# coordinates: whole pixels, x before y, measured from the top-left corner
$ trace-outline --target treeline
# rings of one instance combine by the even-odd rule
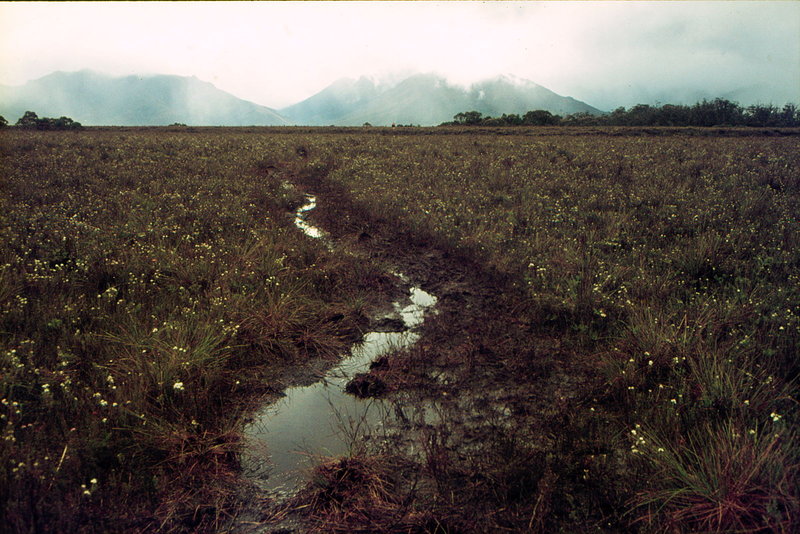
[[[718,98],[711,101],[705,100],[690,106],[667,104],[660,106],[640,104],[628,109],[621,107],[608,114],[596,115],[585,112],[567,115],[563,117],[544,110],[529,111],[523,115],[511,114],[504,114],[500,117],[483,116],[480,112],[474,111],[462,112],[455,115],[453,121],[441,125],[522,126],[689,126],[699,127],[722,126],[785,127],[800,127],[800,111],[795,104],[786,104],[782,109],[772,105],[756,105],[745,107],[725,99]]]
[[[63,116],[59,118],[39,117],[34,111],[26,111],[15,124],[16,127],[27,129],[48,130],[77,130],[82,128],[82,124],[68,117]],[[0,128],[7,126],[8,122],[4,117],[0,116]]]

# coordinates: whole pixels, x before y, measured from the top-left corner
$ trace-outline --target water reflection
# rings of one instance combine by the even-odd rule
[[[324,457],[345,455],[352,452],[353,446],[366,440],[389,439],[389,433],[411,420],[427,422],[437,417],[435,413],[417,413],[427,408],[415,407],[415,413],[407,413],[399,404],[377,399],[361,399],[345,393],[345,386],[356,374],[368,371],[371,362],[393,351],[411,346],[420,336],[413,329],[423,322],[425,316],[436,303],[436,297],[415,286],[403,301],[394,303],[394,317],[401,320],[405,328],[404,332],[370,332],[351,350],[351,354],[314,384],[288,388],[283,398],[261,410],[244,430],[248,446],[242,458],[242,465],[246,475],[268,494],[279,499],[293,494],[303,486],[310,470]],[[324,235],[323,231],[305,222],[305,215],[317,205],[314,196],[308,196],[307,201],[296,213],[295,223],[308,237],[319,238]]]
[[[306,201],[296,212],[295,217],[295,225],[303,231],[308,236],[317,239],[322,237],[324,233],[321,229],[310,224],[305,219],[305,215],[316,207],[316,197],[307,194]]]
[[[391,403],[378,399],[360,399],[344,392],[345,384],[357,374],[367,371],[371,362],[383,355],[411,345],[419,338],[419,334],[411,330],[403,332],[369,332],[362,342],[354,347],[350,356],[328,372],[320,381],[308,386],[288,388],[285,392],[285,397],[261,411],[244,430],[248,440],[256,446],[243,459],[243,464],[262,489],[273,495],[290,495],[302,486],[309,472],[322,457],[348,454],[356,441],[367,439],[387,439],[387,422],[411,418]],[[405,305],[396,302],[397,311],[408,329],[421,325],[426,310],[435,304],[436,298],[418,288],[413,288]]]

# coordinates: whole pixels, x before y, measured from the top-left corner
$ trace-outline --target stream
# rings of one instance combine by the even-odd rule
[[[410,416],[395,402],[371,398],[362,399],[345,392],[346,384],[358,374],[368,372],[371,362],[396,350],[409,347],[419,339],[418,328],[436,304],[437,297],[413,286],[404,298],[392,303],[393,313],[378,318],[385,324],[396,324],[395,331],[372,331],[351,348],[350,354],[313,384],[287,388],[282,398],[258,411],[244,430],[246,447],[241,459],[245,476],[270,498],[278,502],[284,501],[297,493],[305,484],[313,468],[326,458],[347,455],[361,442],[390,438],[390,433],[397,430],[398,424],[407,423]],[[294,223],[309,237],[326,241],[326,233],[305,221],[305,215],[316,207],[316,199],[308,195],[306,203],[297,210]],[[417,421],[431,422],[438,417],[433,407],[427,413],[410,415]],[[402,273],[392,273],[404,280]]]

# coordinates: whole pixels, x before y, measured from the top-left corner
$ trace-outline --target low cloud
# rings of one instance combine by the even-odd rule
[[[52,71],[90,68],[114,74],[151,73],[194,75],[238,96],[270,107],[282,107],[306,98],[341,77],[368,75],[388,77],[397,72],[436,72],[461,85],[499,74],[514,74],[604,109],[637,103],[741,93],[745,88],[761,87],[756,93],[775,101],[800,100],[800,8],[799,2],[425,2],[389,3],[245,2],[203,3],[0,3],[0,51],[5,59],[0,67],[0,84],[19,84]]]

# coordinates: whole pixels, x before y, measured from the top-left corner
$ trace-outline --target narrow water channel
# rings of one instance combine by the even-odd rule
[[[394,404],[378,399],[360,399],[345,392],[345,385],[358,373],[366,372],[373,361],[395,350],[408,347],[420,337],[416,330],[437,301],[436,297],[414,286],[405,298],[393,303],[394,312],[388,318],[403,322],[402,332],[369,332],[338,365],[329,370],[320,380],[310,385],[288,388],[280,400],[263,408],[245,428],[246,451],[242,458],[242,464],[248,478],[270,497],[282,500],[296,493],[305,483],[311,470],[323,459],[347,454],[359,440],[380,438],[389,421],[405,417]],[[307,201],[296,213],[295,223],[307,236],[318,239],[326,236],[322,230],[311,225],[305,219],[305,215],[317,205],[314,197],[307,197]]]

